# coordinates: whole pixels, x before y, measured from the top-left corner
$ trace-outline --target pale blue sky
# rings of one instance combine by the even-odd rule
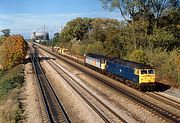
[[[112,18],[116,19],[121,20],[121,17],[118,11],[114,12],[109,12],[103,9],[99,0],[0,0],[0,30],[4,28],[8,28],[11,29],[12,34],[16,34],[19,33],[28,38],[30,37],[30,33],[34,31],[43,31],[43,27],[45,23],[46,27],[46,30],[50,33],[50,37],[52,37],[54,33],[59,31],[61,26],[63,26],[69,21],[78,17],[95,17]]]

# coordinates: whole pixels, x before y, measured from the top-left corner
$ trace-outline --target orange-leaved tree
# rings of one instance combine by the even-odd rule
[[[11,36],[10,36],[4,39],[4,40],[1,46],[0,61],[1,66],[2,64],[3,69],[7,69],[12,67],[22,62],[23,59],[25,58],[27,50],[27,45],[23,37],[24,36],[18,35],[13,35]]]

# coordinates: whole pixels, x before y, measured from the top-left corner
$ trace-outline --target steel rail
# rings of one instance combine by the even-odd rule
[[[180,110],[180,102],[177,101],[162,95],[158,93],[157,93],[149,92],[151,93],[147,93],[145,94],[155,99],[160,101],[161,102],[165,103],[165,104],[170,106],[178,110]]]
[[[38,54],[37,56],[36,50],[32,55],[33,62],[33,66],[38,82],[40,86],[40,88],[44,102],[45,105],[47,110],[46,110],[48,115],[49,121],[52,123],[69,123],[71,122],[66,112],[57,96],[49,82],[42,69],[40,64],[39,63]]]
[[[103,106],[108,110],[122,122],[125,123],[126,123],[128,122],[121,117],[114,111],[108,106],[99,99],[88,90],[80,84],[71,76],[65,71],[58,66],[57,64],[50,60],[50,62],[48,59],[47,61],[54,69],[59,75],[61,75],[62,78],[74,89],[89,106],[101,117],[104,121],[109,123],[110,121],[106,118],[107,117],[98,110],[100,109],[97,109],[91,101],[90,99],[89,99],[79,91],[79,88],[78,90],[76,86],[75,88],[75,85],[71,83],[68,79],[69,77],[72,80],[80,87],[84,90],[96,100]],[[67,77],[63,76],[64,73]],[[42,52],[41,55],[43,55]]]

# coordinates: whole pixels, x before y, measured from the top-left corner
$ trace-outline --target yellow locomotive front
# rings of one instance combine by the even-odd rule
[[[140,69],[139,72],[139,82],[140,84],[145,83],[155,83],[155,70],[153,69]]]
[[[146,90],[150,91],[148,90],[154,90],[156,85],[155,82],[155,70],[153,69],[137,69],[136,68],[135,73],[139,78],[139,89],[141,90],[143,90],[148,91]]]

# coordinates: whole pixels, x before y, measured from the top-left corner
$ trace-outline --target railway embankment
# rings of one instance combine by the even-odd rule
[[[27,45],[23,36],[19,35],[10,35],[8,36],[0,36],[0,84],[0,122],[3,123],[12,122],[16,122],[22,120],[22,115],[23,111],[22,106],[20,95],[22,86],[24,82],[24,64],[22,63],[24,60],[26,55]]]
[[[0,70],[0,121],[1,123],[6,122],[16,122],[20,120],[21,120],[21,115],[23,111],[21,107],[21,103],[19,102],[19,98],[18,94],[20,93],[20,88],[21,88],[24,81],[23,72],[24,68],[23,64],[21,64],[9,70],[5,71]]]
[[[34,74],[32,68],[32,64],[29,56],[28,55],[24,61],[24,64],[21,64],[11,69],[5,71],[1,70],[0,71],[0,123],[15,122],[31,122],[42,123],[42,119],[40,106],[36,85],[34,78]]]

